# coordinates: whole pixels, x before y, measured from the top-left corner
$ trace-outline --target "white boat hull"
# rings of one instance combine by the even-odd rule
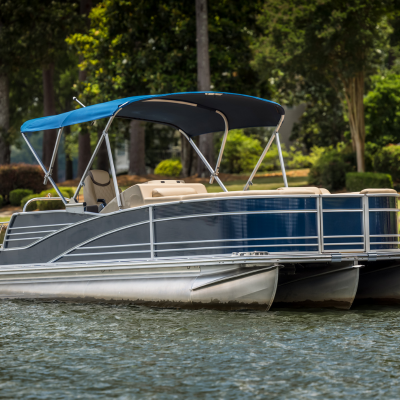
[[[91,301],[102,302],[127,302],[164,307],[225,309],[226,310],[251,309],[268,310],[273,302],[278,280],[278,267],[268,264],[247,267],[243,264],[224,262],[215,263],[202,261],[195,263],[149,263],[145,265],[136,263],[115,265],[85,265],[75,266],[67,265],[11,266],[0,273],[0,298],[37,299],[85,302]]]

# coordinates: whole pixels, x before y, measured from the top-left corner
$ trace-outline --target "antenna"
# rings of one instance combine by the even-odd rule
[[[86,107],[83,103],[78,100],[77,97],[73,97],[74,102],[75,101],[84,108]]]
[[[75,101],[84,108],[86,107],[83,103],[78,100],[77,97],[73,97],[74,102]],[[96,121],[92,121],[91,124],[91,126],[94,126],[96,123]]]

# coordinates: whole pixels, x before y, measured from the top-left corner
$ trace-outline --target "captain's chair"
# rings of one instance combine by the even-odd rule
[[[115,196],[115,191],[113,182],[108,172],[101,170],[91,170],[88,174],[84,181],[84,188],[83,192],[84,196],[84,201],[86,202],[87,210],[93,212],[98,212],[98,206],[103,203],[104,205],[109,203]]]

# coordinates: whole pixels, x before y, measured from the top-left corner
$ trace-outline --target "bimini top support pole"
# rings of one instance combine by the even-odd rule
[[[279,155],[280,164],[285,187],[288,187],[288,184],[285,169],[282,151],[280,141],[279,134],[280,133],[276,132],[276,138]]]
[[[77,203],[76,199],[82,186],[84,181],[97,154],[103,141],[106,140],[107,149],[113,181],[115,189],[116,196],[119,208],[121,207],[121,202],[119,194],[118,186],[117,185],[116,174],[113,161],[111,149],[108,137],[108,131],[115,117],[120,110],[120,108],[114,115],[110,117],[104,130],[100,137],[95,149],[87,166],[82,176],[73,198],[74,202]]]
[[[282,115],[276,128],[265,148],[257,163],[252,172],[246,184],[243,189],[243,191],[244,191],[248,190],[249,186],[253,184],[252,181],[262,162],[272,143],[274,139],[278,134],[278,132],[282,123],[284,119],[284,115]],[[281,156],[280,142],[278,142],[279,155]],[[287,187],[286,173],[284,176],[284,181]],[[283,163],[283,156],[282,158],[282,162],[280,158],[281,165],[282,167]],[[284,168],[283,166],[283,170],[284,172]]]
[[[52,178],[44,165],[37,154],[27,138],[24,133],[22,133],[22,137],[23,137],[32,153],[36,159],[38,163],[44,172],[45,173],[45,177],[47,177],[50,182],[65,205],[68,203],[60,191],[58,187]]]
[[[228,121],[226,117],[223,113],[218,110],[214,111],[223,117],[225,126],[225,130],[221,145],[221,146],[214,174],[211,175],[209,183],[212,184],[215,176],[218,176],[219,172],[220,163],[221,163],[224,150],[229,130],[229,126]]]
[[[104,131],[103,133],[105,137],[105,141],[107,149],[109,160],[111,172],[113,180],[116,197],[119,210],[122,207],[120,195],[117,181],[115,167],[114,165],[112,151],[109,139],[108,132],[109,131]]]
[[[59,145],[63,130],[63,127],[59,129],[55,145],[53,152],[52,157],[49,168],[48,173],[45,174],[44,181],[44,185],[46,185],[48,180],[49,176],[52,176],[53,169],[56,158],[58,151]]]
[[[215,179],[220,186],[224,192],[228,192],[228,191],[213,169],[204,156],[198,148],[194,142],[185,132],[180,129],[179,130],[182,134],[189,142],[198,155],[205,165],[211,174],[211,175],[215,177]]]

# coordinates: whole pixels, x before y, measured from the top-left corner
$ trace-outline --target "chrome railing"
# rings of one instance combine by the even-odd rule
[[[59,197],[38,197],[36,198],[35,198],[28,200],[23,209],[23,212],[26,212],[27,208],[29,204],[35,201],[64,201]],[[66,201],[67,199],[68,203],[70,199],[69,198],[65,198]]]

